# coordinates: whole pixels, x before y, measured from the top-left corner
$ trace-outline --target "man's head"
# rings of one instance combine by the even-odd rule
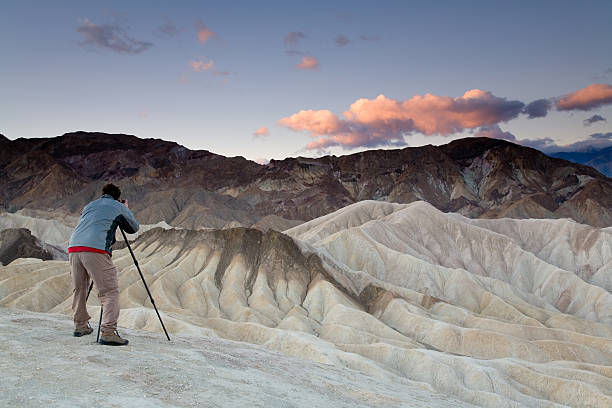
[[[102,190],[103,194],[106,194],[111,196],[116,200],[118,200],[121,194],[119,187],[111,183],[109,183],[104,186]]]

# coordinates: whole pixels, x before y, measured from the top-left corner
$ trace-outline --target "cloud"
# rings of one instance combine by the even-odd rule
[[[606,119],[600,115],[598,115],[596,114],[584,120],[583,121],[584,126],[589,126],[594,123],[597,122],[602,121],[606,121]]]
[[[145,51],[154,45],[150,42],[142,41],[134,39],[127,35],[124,28],[116,24],[109,24],[97,25],[87,19],[83,19],[81,24],[77,27],[76,31],[80,33],[84,38],[80,45],[89,45],[102,48],[106,48],[119,53],[138,54]]]
[[[557,147],[559,147],[552,138],[526,139],[522,139],[518,140],[514,134],[502,130],[497,124],[492,126],[484,126],[480,128],[478,132],[473,135],[476,137],[485,137],[504,140],[524,146],[533,148],[544,151],[548,151]]]
[[[489,127],[483,127],[474,135],[477,136],[506,140],[520,145],[537,149],[546,153],[569,152],[582,152],[606,148],[612,145],[612,132],[604,133],[595,133],[590,135],[587,139],[564,145],[557,144],[552,138],[526,139],[517,139],[514,135],[509,132],[505,132],[496,125]]]
[[[289,49],[294,49],[299,47],[300,45],[300,41],[307,37],[305,35],[303,32],[290,32],[286,34],[284,41],[285,47]]]
[[[343,130],[345,125],[343,121],[339,119],[337,115],[328,110],[302,110],[290,116],[279,120],[278,123],[295,131],[305,131],[309,132],[314,136],[330,135]]]
[[[544,152],[550,152],[557,148],[558,146],[552,138],[540,138],[538,139],[525,139],[517,140],[516,143],[527,147],[531,147]]]
[[[514,142],[516,141],[516,137],[511,133],[503,130],[497,125],[491,126],[482,126],[474,136],[477,137],[485,137],[505,140],[509,141]]]
[[[590,138],[595,139],[612,139],[612,132],[607,132],[609,133],[595,133],[590,135]]]
[[[217,34],[206,26],[201,20],[198,20],[195,24],[196,31],[198,39],[200,43],[206,43],[209,39],[218,37],[217,36]]]
[[[207,62],[203,62],[201,59],[197,61],[190,61],[189,64],[194,72],[203,72],[212,69],[214,65],[214,61],[212,60],[211,60]]]
[[[423,96],[417,95],[405,101],[397,101],[381,95],[372,100],[362,98],[353,103],[344,115],[349,120],[372,127],[394,131],[414,131],[429,135],[435,134],[446,135],[485,125],[492,125],[515,118],[522,111],[524,104],[518,101],[508,101],[504,98],[500,98],[487,91],[475,89],[466,92],[463,96],[455,98],[427,94]]]
[[[263,158],[256,158],[254,161],[259,164],[261,165],[265,165],[269,164],[270,160]]]
[[[591,84],[591,85],[569,94],[563,96],[558,99],[556,105],[557,110],[563,111],[566,110],[582,110],[586,111],[608,104],[612,103],[612,85],[606,84]]]
[[[612,146],[612,131],[607,133],[596,133],[589,135],[588,139],[576,142],[566,145],[555,145],[545,150],[548,152],[584,152],[606,148]]]
[[[311,70],[318,70],[320,66],[318,61],[315,57],[309,56],[303,56],[300,63],[295,66],[300,69]]]
[[[492,126],[515,118],[523,111],[524,103],[494,96],[490,92],[474,89],[457,98],[427,94],[423,96],[417,95],[405,101],[399,101],[380,95],[372,100],[364,98],[355,101],[344,114],[342,118],[328,110],[303,110],[278,121],[279,125],[287,127],[292,130],[308,132],[315,140],[306,145],[306,149],[319,149],[332,146],[341,146],[348,149],[358,147],[373,147],[385,145],[401,146],[405,144],[404,136],[414,132],[429,135],[447,135],[484,126]]]
[[[164,24],[159,27],[158,27],[157,31],[162,34],[168,37],[173,37],[177,35],[180,31],[177,26],[166,17],[165,20]]]
[[[270,135],[269,129],[265,126],[263,126],[261,127],[255,131],[253,135],[258,138],[264,138]]]
[[[527,105],[524,109],[524,113],[526,113],[530,119],[533,118],[545,117],[552,106],[552,102],[548,99],[539,99],[532,102]]]
[[[361,40],[366,41],[371,41],[375,42],[376,41],[380,41],[380,37],[378,36],[361,35],[360,38]]]
[[[338,47],[340,47],[348,45],[350,43],[350,39],[344,35],[340,34],[338,34],[335,39],[335,42]]]
[[[215,63],[212,59],[206,62],[201,59],[197,60],[192,60],[188,62],[193,72],[204,72],[209,71],[212,75],[217,76],[222,76],[226,77],[232,74],[231,72],[226,70],[220,71],[215,68]],[[179,82],[187,82],[185,73],[182,77],[186,80],[184,81],[179,80]]]
[[[284,39],[285,51],[288,55],[305,55],[306,53],[300,49],[301,41],[307,37],[303,32],[290,32],[286,34]]]

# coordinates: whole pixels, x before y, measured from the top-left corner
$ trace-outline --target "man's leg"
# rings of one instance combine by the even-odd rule
[[[102,305],[103,309],[101,328],[102,332],[110,332],[116,329],[120,309],[119,306],[119,293],[118,286],[117,271],[108,254],[95,253],[91,252],[82,252],[82,260],[85,267],[90,274],[98,290],[98,296]]]
[[[81,261],[80,254],[84,254],[81,251],[76,253],[70,253],[69,258],[72,282],[74,290],[72,306],[74,324],[76,330],[87,326],[90,316],[87,311],[86,302],[90,278],[85,267]]]

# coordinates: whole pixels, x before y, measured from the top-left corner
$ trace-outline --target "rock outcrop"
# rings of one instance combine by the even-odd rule
[[[66,260],[67,256],[66,252],[59,248],[44,243],[31,234],[29,230],[24,228],[9,228],[0,230],[0,264],[6,265],[19,258],[37,258],[43,260],[51,260],[55,259]]]

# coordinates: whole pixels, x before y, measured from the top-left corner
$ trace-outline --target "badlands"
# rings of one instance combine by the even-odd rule
[[[612,399],[612,229],[580,224],[569,219],[471,219],[455,213],[444,213],[422,200],[403,205],[377,201],[362,201],[281,232],[249,228],[207,229],[150,228],[131,243],[168,330],[185,347],[224,347],[224,353],[232,354],[230,341],[242,342],[236,360],[250,366],[259,354],[271,367],[291,358],[311,360],[302,364],[318,384],[327,364],[332,379],[347,377],[339,387],[354,387],[364,393],[376,390],[395,399],[386,402],[360,399],[362,406],[441,406],[457,398],[462,404],[490,407],[611,407]],[[15,333],[27,333],[33,329],[15,322],[40,319],[49,339],[73,347],[69,321],[71,298],[69,266],[66,261],[19,258],[0,269],[0,324]],[[154,352],[150,333],[162,330],[128,251],[119,243],[112,257],[119,270],[122,308],[119,323],[131,341],[129,348],[135,353]],[[47,227],[59,220],[40,222],[37,239],[58,244],[67,241],[66,229]],[[332,397],[303,405],[287,398],[263,406],[307,406],[334,405]],[[157,335],[161,365],[173,365],[164,336]],[[188,374],[217,364],[202,358],[185,369]],[[92,320],[97,320],[99,309],[95,288],[89,301]],[[428,390],[431,399],[420,405],[414,402],[415,390]],[[303,393],[318,391],[311,385],[293,385]],[[28,348],[17,339],[8,341],[20,350]],[[22,227],[12,214],[12,218],[11,227]],[[145,355],[147,364],[155,364],[156,359]],[[349,378],[357,371],[361,382]],[[2,353],[18,358],[5,347]]]

